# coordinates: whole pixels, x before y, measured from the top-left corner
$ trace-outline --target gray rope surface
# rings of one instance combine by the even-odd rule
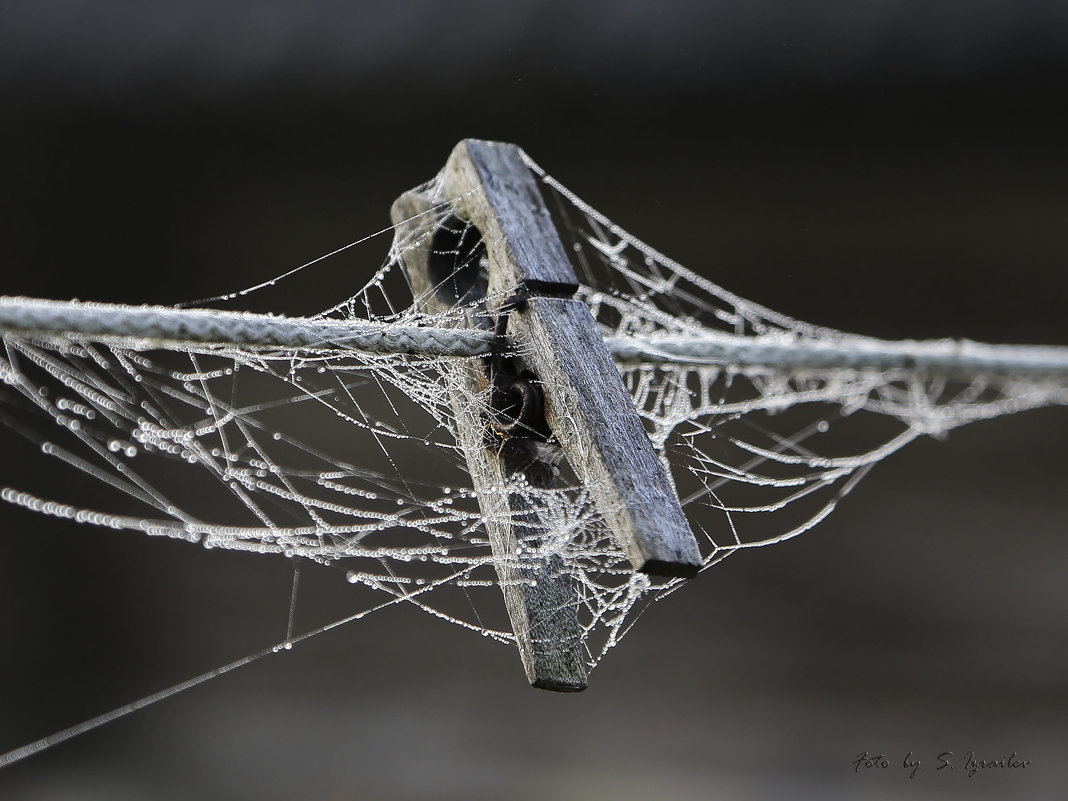
[[[112,342],[137,349],[189,345],[275,349],[298,348],[359,351],[370,353],[468,357],[490,353],[494,342],[491,332],[382,323],[282,317],[249,313],[0,297],[0,334],[51,339],[67,339]],[[635,363],[761,367],[796,370],[857,369],[901,370],[922,373],[970,376],[990,373],[1056,380],[1068,380],[1068,347],[988,345],[965,340],[887,341],[844,335],[824,341],[788,335],[749,337],[711,334],[690,336],[609,336],[605,342],[614,358],[621,363]]]
[[[121,343],[137,349],[186,344],[213,346],[235,346],[260,349],[297,348],[339,350],[344,349],[384,354],[397,353],[437,356],[473,356],[490,352],[493,339],[480,332],[462,330],[321,319],[293,318],[230,311],[175,309],[166,307],[51,301],[23,298],[0,297],[0,333],[51,339],[70,338]]]
[[[698,364],[753,366],[797,370],[856,369],[902,370],[911,372],[957,376],[972,376],[985,374],[1016,375],[1029,378],[1068,379],[1068,347],[992,345],[963,340],[889,341],[851,336],[822,340],[770,335],[765,337],[618,337],[608,340],[609,349],[618,362]]]

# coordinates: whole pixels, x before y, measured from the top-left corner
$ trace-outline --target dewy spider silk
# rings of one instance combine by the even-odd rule
[[[424,232],[460,225],[434,254],[444,282],[458,275],[486,277],[489,267],[481,232],[457,214],[440,175],[418,190],[432,200],[417,230],[399,225],[389,254],[362,289],[319,313],[296,321],[235,316],[203,309],[184,319],[157,310],[90,307],[77,326],[63,308],[12,298],[1,303],[0,420],[62,466],[97,480],[102,489],[91,505],[65,497],[61,478],[45,493],[17,486],[3,487],[0,498],[16,506],[81,523],[188,541],[195,547],[241,551],[330,566],[358,597],[361,609],[330,625],[289,635],[264,650],[0,758],[4,764],[382,607],[406,603],[498,642],[517,642],[501,600],[502,581],[531,582],[520,568],[538,563],[547,579],[567,581],[584,671],[594,669],[650,603],[682,587],[683,579],[635,573],[593,488],[562,458],[547,459],[555,473],[551,486],[530,481],[522,471],[474,488],[461,443],[473,420],[489,420],[491,387],[471,384],[469,367],[484,360],[494,311],[515,289],[490,285],[482,297],[431,313],[402,275],[405,254],[428,245]],[[633,238],[528,160],[580,284],[573,295],[587,307],[606,342],[659,462],[665,467],[697,540],[703,571],[737,551],[777,544],[814,528],[879,462],[921,436],[939,437],[966,423],[1068,402],[1068,362],[1061,348],[997,348],[964,343],[885,343],[801,322],[731,293]],[[519,533],[514,554],[493,552],[489,507]],[[519,500],[501,505],[481,503],[488,494]],[[539,526],[529,526],[530,509],[537,509]]]

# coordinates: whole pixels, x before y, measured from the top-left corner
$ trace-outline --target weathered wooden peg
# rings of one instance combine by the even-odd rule
[[[548,528],[527,494],[498,492],[508,479],[520,473],[533,488],[550,488],[554,481],[552,466],[493,440],[481,401],[499,371],[494,371],[494,358],[468,361],[462,367],[461,385],[453,391],[450,400],[457,423],[457,432],[481,506],[508,615],[529,683],[536,688],[566,692],[584,690],[587,684],[586,653],[578,617],[578,599],[561,557],[523,558],[521,545],[545,534]],[[437,199],[411,191],[394,202],[392,213],[403,254],[403,264],[419,306],[426,312],[444,312],[456,305],[470,305],[472,313],[463,323],[477,328],[491,325],[484,313],[484,287],[480,281],[480,248],[477,232],[459,219],[434,213]]]
[[[482,492],[521,472],[532,486],[552,487],[556,471],[545,455],[557,446],[590,492],[620,546],[636,569],[655,575],[693,577],[701,565],[700,554],[670,479],[656,454],[587,305],[572,298],[579,283],[534,178],[518,147],[467,139],[452,150],[435,197],[420,191],[405,193],[392,208],[399,249],[417,301],[425,311],[440,312],[460,305],[469,310],[464,324],[497,330],[505,352],[469,366],[464,389],[452,396],[461,442],[485,516],[509,614],[530,683],[547,689],[574,690],[585,686],[586,672],[574,590],[560,565],[551,558],[527,565],[516,561],[517,543],[544,530],[539,509],[521,494]],[[493,420],[488,421],[474,401],[489,389]],[[487,281],[482,279],[481,258],[488,259]],[[430,213],[447,202],[447,211]]]

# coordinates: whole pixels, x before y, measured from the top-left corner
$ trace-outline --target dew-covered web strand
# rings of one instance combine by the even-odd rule
[[[295,624],[300,574],[300,565],[295,563],[293,567],[293,577],[285,642],[291,646]]]
[[[275,277],[240,290],[183,302],[176,303],[174,308],[193,308],[215,302],[228,301],[247,296],[257,291],[275,286],[280,282],[296,275],[311,267],[384,235],[393,233],[395,226],[388,226],[368,235],[359,238],[291,269]],[[419,215],[415,215],[412,219],[428,214],[434,214],[438,209],[431,209]]]
[[[258,661],[262,658],[292,650],[295,645],[363,618],[373,613],[402,602],[413,601],[421,593],[431,589],[427,588],[393,599],[295,636],[290,632],[283,641],[134,701],[55,733],[0,755],[0,769],[7,767],[130,714]],[[293,604],[296,597],[296,578],[294,584]]]
[[[515,642],[502,616],[500,564],[514,560],[515,576],[532,560],[551,565],[572,585],[587,666],[594,669],[631,628],[649,604],[681,589],[682,581],[635,574],[595,502],[565,461],[552,462],[559,479],[554,489],[537,488],[515,474],[484,490],[520,499],[492,521],[471,488],[460,443],[460,419],[493,420],[488,389],[466,385],[466,366],[482,354],[444,356],[421,348],[373,350],[314,340],[258,347],[214,341],[167,345],[134,336],[118,340],[86,334],[28,334],[4,333],[0,420],[44,451],[151,512],[109,511],[46,498],[47,493],[4,487],[0,499],[33,511],[88,524],[198,542],[201,546],[288,557],[295,565],[284,642],[0,758],[0,765],[65,739],[389,605],[402,602],[495,641]],[[800,535],[824,520],[876,464],[922,435],[942,436],[959,425],[1046,405],[1068,405],[1068,379],[1053,372],[934,376],[899,365],[885,347],[886,364],[820,361],[829,349],[848,346],[868,357],[875,341],[803,323],[736,296],[647,247],[535,167],[582,282],[579,291],[608,341],[617,342],[622,378],[655,448],[669,468],[701,545],[705,570],[740,550],[766,547]],[[433,238],[396,236],[387,261],[360,291],[306,320],[371,322],[385,331],[401,323],[443,330],[484,326],[510,291],[431,315],[412,296],[399,262],[414,249],[432,247]],[[301,565],[308,561],[338,569],[350,583],[387,598],[312,632],[295,636]],[[431,292],[447,291],[486,271],[481,258],[457,248],[436,252],[440,264],[452,264]],[[492,553],[486,525],[497,522],[529,531],[513,555]],[[424,186],[424,195],[442,200],[425,214],[432,231],[455,225],[456,216],[438,181]],[[246,290],[197,302],[243,297],[392,229],[386,229]],[[515,508],[538,508],[544,520],[534,527]],[[522,363],[522,347],[505,355]],[[549,441],[537,458],[556,452]]]
[[[275,646],[252,654],[150,695],[18,748],[0,755],[0,769],[14,764],[28,757],[35,755],[106,724],[192,688],[256,661],[278,650]]]

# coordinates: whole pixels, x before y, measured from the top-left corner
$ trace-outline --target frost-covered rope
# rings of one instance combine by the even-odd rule
[[[138,349],[171,345],[234,346],[263,349],[300,348],[465,357],[490,353],[494,343],[492,332],[366,321],[296,318],[213,310],[196,310],[0,297],[0,334],[119,342]],[[798,370],[855,369],[901,370],[954,375],[1006,374],[1058,380],[1068,379],[1068,347],[991,345],[962,340],[888,341],[845,335],[824,339],[786,334],[747,337],[711,333],[707,336],[606,336],[607,347],[617,361],[627,363],[720,365]]]

